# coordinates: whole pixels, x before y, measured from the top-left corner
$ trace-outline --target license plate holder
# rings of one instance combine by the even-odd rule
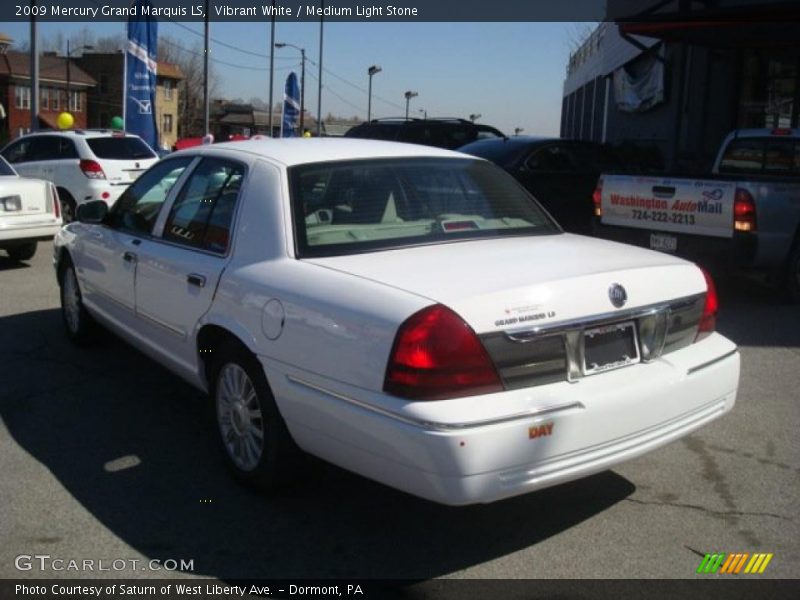
[[[583,375],[591,375],[631,365],[640,362],[640,355],[636,331],[635,321],[627,321],[584,330],[582,338],[583,350]]]
[[[649,244],[651,249],[671,253],[677,252],[677,237],[672,235],[656,233],[650,233],[650,240]]]

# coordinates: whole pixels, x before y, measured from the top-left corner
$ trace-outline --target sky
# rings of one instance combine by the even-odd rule
[[[367,118],[368,67],[374,64],[384,69],[373,77],[372,118],[405,115],[405,90],[419,92],[410,102],[410,116],[422,117],[424,109],[429,117],[467,117],[471,114],[482,114],[478,122],[492,125],[511,135],[516,127],[531,135],[557,136],[559,132],[562,91],[570,49],[587,23],[524,22],[520,23],[393,23],[375,22],[328,23],[324,25],[322,115]],[[266,101],[269,90],[269,22],[211,22],[211,60],[223,96],[229,99],[258,97]],[[317,113],[319,42],[319,22],[276,23],[276,41],[306,48],[307,59],[305,108],[313,115]],[[88,27],[97,37],[124,34],[124,23],[39,23],[40,42],[61,32],[65,39]],[[160,23],[158,35],[169,36],[189,50],[202,43],[202,23]],[[279,103],[287,74],[294,69],[300,78],[300,52],[289,47],[275,50],[275,99]],[[20,43],[29,40],[28,23],[0,23],[0,31]]]

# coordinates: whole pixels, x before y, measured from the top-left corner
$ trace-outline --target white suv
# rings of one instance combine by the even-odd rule
[[[156,153],[138,136],[121,132],[105,130],[70,130],[38,132],[24,136],[8,144],[0,153],[22,176],[52,181],[57,187],[65,223],[73,220],[77,205],[92,200],[102,200],[112,205],[132,181],[159,159]]]

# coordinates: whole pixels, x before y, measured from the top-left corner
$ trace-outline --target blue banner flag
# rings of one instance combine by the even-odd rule
[[[149,0],[135,0],[132,5],[136,10],[128,21],[127,28],[128,37],[125,58],[125,130],[138,135],[153,148],[158,148],[158,136],[155,105],[157,66],[157,20],[151,16],[152,8]]]
[[[283,116],[281,130],[281,137],[296,137],[300,110],[300,92],[297,77],[295,73],[291,72],[287,78],[286,82],[283,109]]]

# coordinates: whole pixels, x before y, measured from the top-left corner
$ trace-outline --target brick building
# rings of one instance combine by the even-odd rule
[[[92,128],[102,128],[110,126],[111,119],[116,116],[122,116],[123,96],[124,56],[121,52],[113,53],[86,53],[76,61],[80,67],[97,80],[98,84],[88,95],[88,111],[89,117],[88,126]],[[157,81],[155,105],[157,126],[160,145],[170,147],[174,145],[178,137],[177,125],[179,106],[179,95],[178,86],[185,77],[177,65],[159,61],[157,68]]]
[[[87,124],[87,92],[96,86],[96,81],[76,64],[73,59],[67,69],[67,59],[52,53],[45,53],[40,57],[39,72],[39,128],[56,128],[57,115],[65,110],[73,114],[76,128],[85,128]],[[9,50],[11,40],[0,35],[0,98],[6,117],[0,121],[0,144],[30,132],[31,120],[31,93],[30,54]],[[69,87],[69,102],[66,96]]]

